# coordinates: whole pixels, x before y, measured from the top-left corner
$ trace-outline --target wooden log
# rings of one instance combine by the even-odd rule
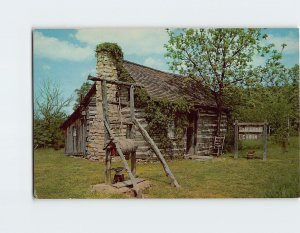
[[[106,82],[105,80],[101,82],[102,90],[102,101],[104,125],[104,141],[105,143],[108,139],[109,141],[109,134],[107,129],[105,126],[105,122],[109,125],[108,109],[107,94],[107,89]],[[109,149],[106,149],[105,152],[105,183],[107,184],[111,184],[111,155]]]
[[[113,80],[109,80],[97,77],[94,77],[90,75],[88,76],[88,80],[97,81],[103,81],[101,82],[105,81],[110,84],[122,85],[127,86],[131,86],[144,87],[144,86],[139,84],[126,82],[119,81]]]
[[[130,115],[132,121],[135,117],[134,104],[134,87],[135,86],[131,85],[130,90]]]
[[[136,152],[132,152],[131,155],[131,171],[134,177],[136,177]]]
[[[106,184],[110,184],[112,183],[111,180],[111,153],[109,149],[106,149],[105,152],[105,182]]]
[[[131,122],[135,117],[134,104],[134,87],[132,84],[130,87],[130,101],[129,99],[130,105],[130,118]],[[133,139],[132,138],[134,137],[133,132],[132,125],[130,125],[129,128],[129,138]]]
[[[116,183],[112,185],[113,187],[120,188],[130,186],[132,185],[132,181],[131,180],[127,180],[125,181]],[[146,180],[142,178],[137,178],[136,181],[137,183],[141,183],[142,182]]]
[[[133,119],[133,123],[137,126],[138,129],[150,146],[155,153],[162,165],[166,174],[169,178],[171,182],[171,185],[176,187],[180,187],[176,179],[169,168],[163,156],[159,150],[155,143],[149,135],[148,133],[140,124],[136,119]]]
[[[234,125],[235,129],[234,133],[235,131],[235,135],[234,139],[235,137],[234,146],[235,150],[234,157],[236,160],[238,157],[238,144],[239,136],[238,127],[239,123],[238,125],[238,120],[235,120],[235,121]]]
[[[266,161],[267,159],[267,121],[264,122],[263,131],[263,160]]]
[[[131,170],[128,165],[126,160],[124,154],[123,154],[118,141],[115,138],[109,126],[107,121],[104,118],[104,124],[111,138],[113,143],[115,144],[116,148],[117,151],[121,159],[128,174],[132,182],[133,186],[133,190],[134,190],[137,197],[141,197],[142,194],[141,194],[137,185],[136,179],[135,178],[131,171]]]

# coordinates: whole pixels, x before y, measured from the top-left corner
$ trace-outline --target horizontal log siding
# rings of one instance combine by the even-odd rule
[[[84,110],[86,115],[79,118],[72,123],[65,131],[65,135],[66,145],[65,150],[66,154],[77,154],[84,155],[91,160],[98,159],[104,155],[103,147],[104,143],[104,134],[102,116],[102,106],[101,99],[97,97],[100,101],[100,103],[96,104],[96,97],[95,95],[91,97],[90,101]],[[197,136],[197,154],[209,154],[209,147],[213,144],[213,140],[217,129],[217,115],[215,111],[199,109],[198,127]],[[127,138],[128,125],[127,122],[130,122],[130,111],[129,106],[122,105],[121,116],[115,105],[109,103],[109,117],[111,129],[117,138]],[[138,130],[136,130],[133,124],[133,133],[135,142],[138,146],[137,153],[136,152],[137,158],[144,159],[148,159],[155,158],[155,155],[150,148]],[[178,156],[186,153],[186,134],[179,146],[174,139],[173,142],[173,149],[170,151],[162,151],[160,143],[154,135],[153,139],[162,152],[166,155]],[[135,117],[145,129],[148,125],[145,117],[145,111],[142,109],[135,109]],[[128,103],[128,93],[127,88],[122,88],[120,93],[121,103]],[[222,114],[221,134],[225,134],[227,126],[227,118],[225,114]],[[77,135],[74,143],[73,132],[73,125],[76,129]],[[85,126],[82,117],[85,119]],[[109,100],[113,100],[112,96]]]
[[[137,146],[138,144],[138,148],[136,152],[136,157],[140,159],[147,159],[155,156],[154,154],[148,145],[148,144],[144,139],[140,132],[138,131],[134,125],[131,127],[133,127],[132,132],[133,130],[134,139]],[[135,109],[135,117],[144,128],[146,128],[147,127],[147,123],[145,117],[145,113],[143,109]],[[128,107],[124,107],[122,110],[122,114],[125,120],[125,121],[130,122],[131,118],[130,117],[130,110]]]
[[[217,127],[217,113],[213,111],[205,110],[200,109],[199,112],[198,126],[197,139],[198,139],[197,144],[197,154],[201,155],[210,153],[209,148],[209,147],[213,145],[214,136],[216,135]],[[220,131],[221,135],[225,135],[226,134],[227,126],[227,118],[226,114],[222,114]]]

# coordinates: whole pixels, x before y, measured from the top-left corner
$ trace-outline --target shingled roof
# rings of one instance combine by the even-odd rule
[[[81,116],[81,112],[82,108],[87,106],[90,100],[91,96],[95,94],[96,92],[96,86],[94,83],[88,92],[84,97],[77,108],[76,109],[71,115],[69,115],[67,119],[61,124],[60,128],[64,129],[65,128],[75,120],[73,119],[76,119]]]
[[[188,88],[182,86],[182,81],[185,77],[183,76],[158,70],[135,63],[128,61],[124,60],[124,66],[131,76],[136,83],[142,85],[146,90],[150,97],[158,99],[167,99],[170,101],[174,101],[180,98],[184,98],[192,102],[194,105],[199,106],[212,108],[216,108],[216,104],[213,98],[209,93],[204,87],[198,87],[192,86]],[[96,88],[94,84],[84,98],[79,106],[67,119],[60,127],[65,129],[73,120],[78,118],[81,114],[81,108],[87,105],[91,96],[96,92]]]
[[[185,77],[180,75],[165,72],[148,67],[128,61],[124,61],[124,66],[127,70],[136,83],[144,86],[148,94],[152,97],[159,99],[165,98],[171,101],[174,101],[179,98],[184,98],[192,102],[196,105],[207,107],[216,107],[216,104],[213,98],[209,93],[209,91],[205,91],[204,87],[199,88],[198,86],[183,87],[182,82]]]

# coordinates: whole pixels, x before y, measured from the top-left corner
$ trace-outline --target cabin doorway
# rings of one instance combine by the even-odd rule
[[[198,120],[198,116],[197,112],[193,112],[189,114],[188,119],[189,124],[187,128],[186,135],[186,153],[189,154],[197,154],[197,138]]]

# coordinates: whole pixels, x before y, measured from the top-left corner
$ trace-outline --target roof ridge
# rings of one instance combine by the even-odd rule
[[[127,60],[124,59],[124,62],[130,63],[141,67],[149,69],[155,71],[170,75],[176,76],[185,77],[185,76],[173,73],[160,70],[150,67],[137,63]]]

